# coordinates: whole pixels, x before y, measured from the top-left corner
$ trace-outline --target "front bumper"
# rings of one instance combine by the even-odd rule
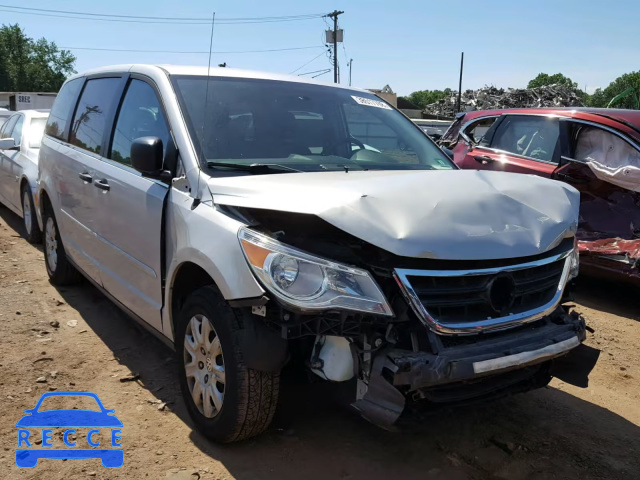
[[[450,340],[436,353],[410,351],[390,348],[374,357],[367,390],[354,405],[365,418],[381,426],[389,426],[395,422],[404,409],[407,396],[422,398],[437,402],[467,401],[474,398],[499,393],[504,394],[535,388],[540,385],[540,381],[529,382],[530,386],[524,389],[523,385],[533,377],[540,374],[542,365],[548,366],[552,360],[567,354],[580,345],[586,338],[586,326],[583,318],[578,315],[571,315],[559,306],[552,314],[537,322],[506,331]],[[548,381],[549,369],[545,368],[543,373]]]
[[[474,379],[478,377],[500,373],[544,362],[565,354],[582,343],[586,337],[586,328],[584,320],[580,317],[572,317],[560,309],[551,317],[547,317],[541,325],[533,325],[484,339],[479,339],[474,345],[464,344],[446,348],[436,354],[422,352],[416,353],[400,350],[390,350],[388,356],[397,369],[393,377],[393,385],[407,387],[411,391],[437,385]],[[563,319],[559,325],[554,320]]]

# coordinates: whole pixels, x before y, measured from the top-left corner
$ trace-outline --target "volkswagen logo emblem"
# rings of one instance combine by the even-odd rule
[[[502,274],[493,278],[489,283],[487,287],[487,296],[491,307],[495,312],[503,315],[509,313],[508,311],[513,305],[515,298],[515,282],[512,276],[508,274]]]

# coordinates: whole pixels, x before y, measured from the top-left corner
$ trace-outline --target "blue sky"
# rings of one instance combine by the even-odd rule
[[[347,59],[353,58],[353,86],[378,89],[388,84],[399,94],[407,94],[415,90],[457,87],[460,52],[465,51],[465,74],[462,88],[476,88],[486,85],[522,87],[540,72],[563,72],[590,92],[604,86],[621,74],[640,69],[638,46],[640,42],[640,4],[637,0],[606,2],[563,0],[511,1],[454,1],[400,0],[392,1],[360,0],[304,1],[284,0],[258,1],[150,0],[95,2],[63,0],[3,0],[2,4],[26,7],[114,14],[183,17],[210,17],[214,10],[217,17],[250,17],[323,13],[337,9],[346,11],[340,18],[340,27],[345,30],[345,43],[338,48],[343,83],[348,81]],[[208,50],[210,30],[208,26],[118,23],[43,17],[0,11],[0,24],[19,23],[29,36],[56,41],[59,46],[126,49],[196,51]],[[268,53],[232,54],[214,54],[212,64],[226,62],[233,67],[288,73],[322,53],[325,24],[322,18],[296,22],[237,25],[215,25],[213,51],[229,51],[318,46],[314,49]],[[207,55],[87,51],[75,50],[78,71],[109,64],[126,63],[166,63],[207,65]],[[298,73],[329,68],[329,59],[321,55]],[[331,73],[317,78],[330,83]]]

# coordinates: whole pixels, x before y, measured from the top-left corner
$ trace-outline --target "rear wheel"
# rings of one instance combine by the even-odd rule
[[[59,235],[58,227],[53,213],[50,209],[46,209],[43,217],[44,229],[44,253],[46,269],[51,282],[55,285],[61,286],[76,283],[80,277],[79,273],[67,258],[65,250]]]
[[[28,185],[26,183],[22,188],[21,193],[22,203],[23,219],[25,230],[27,240],[32,244],[39,243],[42,238],[41,232],[36,219],[36,214],[32,194]]]
[[[215,287],[202,287],[189,296],[180,312],[176,340],[176,348],[180,372],[180,385],[187,408],[198,429],[206,436],[214,441],[226,443],[238,441],[258,435],[268,427],[275,412],[279,390],[279,373],[261,372],[247,368],[243,361],[243,354],[239,345],[241,326],[233,311]]]

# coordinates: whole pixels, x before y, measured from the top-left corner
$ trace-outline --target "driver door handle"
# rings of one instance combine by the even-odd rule
[[[79,178],[85,182],[90,183],[92,183],[92,176],[86,172],[83,172],[79,174]]]
[[[480,155],[479,156],[475,156],[473,157],[477,162],[482,164],[485,165],[489,163],[491,163],[495,161],[494,159],[488,156]]]
[[[106,179],[101,179],[103,180],[98,180],[95,182],[94,183],[95,186],[100,189],[104,191],[102,192],[105,193],[110,190],[110,187]]]

